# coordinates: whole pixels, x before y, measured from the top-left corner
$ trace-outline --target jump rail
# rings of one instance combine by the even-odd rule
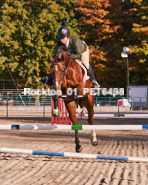
[[[148,125],[0,125],[0,130],[148,130]]]
[[[125,161],[144,162],[148,162],[148,158],[133,157],[121,156],[116,156],[100,155],[94,154],[78,153],[62,152],[61,153],[49,151],[36,151],[24,149],[8,148],[0,148],[0,153],[21,153],[25,154],[40,155],[57,156],[64,157],[81,158],[97,159],[114,160]]]

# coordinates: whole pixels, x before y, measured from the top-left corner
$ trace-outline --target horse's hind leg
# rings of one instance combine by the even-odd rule
[[[94,109],[93,111],[94,103],[94,97],[89,95],[88,94],[88,98],[87,96],[84,100],[81,100],[81,105],[85,106],[88,112],[88,123],[91,125],[93,125],[93,121]],[[96,139],[96,134],[94,130],[91,130],[91,143],[93,146],[97,146],[98,144],[97,137]]]
[[[82,116],[86,113],[83,108],[83,106],[79,105],[79,100],[78,95],[75,95],[74,93],[74,99],[76,106],[76,113],[81,116]]]
[[[70,120],[72,121],[73,125],[77,125],[77,121],[75,113],[75,102],[73,101],[65,101],[65,105],[69,113]],[[78,143],[80,143],[79,140],[78,134],[78,130],[75,130],[75,138],[76,148],[76,152],[81,152],[82,148],[80,144]]]

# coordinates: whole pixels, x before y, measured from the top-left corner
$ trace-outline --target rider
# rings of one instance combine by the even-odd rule
[[[72,36],[70,36],[70,31],[68,27],[64,26],[63,26],[58,29],[58,30],[56,38],[57,38],[56,52],[55,56],[57,56],[58,52],[62,50],[65,50],[69,54],[71,58],[75,60],[76,59],[80,59],[86,68],[87,68],[88,74],[89,75],[92,82],[92,86],[95,88],[99,88],[100,86],[96,80],[94,74],[93,70],[90,65],[89,62],[89,51],[88,47],[85,42],[76,37]],[[50,73],[46,82],[50,87],[52,84],[52,77]],[[72,50],[72,54],[71,52]],[[43,81],[42,83],[44,83]]]

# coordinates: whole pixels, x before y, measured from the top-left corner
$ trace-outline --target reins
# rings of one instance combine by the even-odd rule
[[[65,75],[66,75],[70,65],[72,61],[71,57],[68,65],[67,67],[66,67],[64,62],[59,62],[61,63],[56,62],[58,63],[54,63],[51,65],[60,65],[60,64],[64,65],[64,70],[61,72],[63,72],[63,76],[62,80],[58,79],[53,79],[53,83],[55,81],[61,81],[59,82],[63,83]]]
[[[71,61],[72,61],[70,57],[70,61],[69,64],[68,64],[67,69],[66,66],[65,66],[65,71],[67,72],[65,74],[67,73],[69,67],[71,63]],[[66,65],[64,64],[64,65]]]

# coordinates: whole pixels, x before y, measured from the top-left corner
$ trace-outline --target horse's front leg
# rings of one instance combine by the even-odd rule
[[[73,101],[65,101],[65,105],[69,113],[70,120],[72,121],[73,125],[77,125],[77,121],[75,113],[75,102]],[[80,144],[78,134],[78,130],[75,130],[75,138],[76,148],[76,152],[81,152],[82,148]]]
[[[60,112],[58,108],[58,96],[57,95],[52,97],[53,99],[54,104],[54,108],[52,112],[52,114],[54,117],[58,117],[60,114]]]
[[[82,148],[80,144],[79,143],[78,130],[75,130],[75,138],[76,148],[76,152],[81,152]]]

